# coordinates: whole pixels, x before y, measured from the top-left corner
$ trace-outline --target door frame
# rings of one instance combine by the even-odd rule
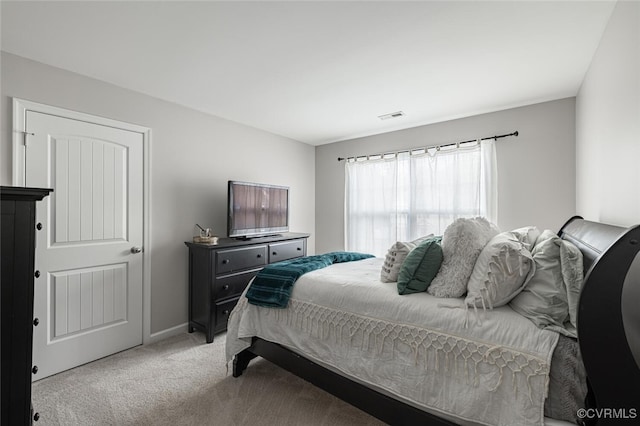
[[[142,289],[143,293],[142,320],[143,327],[142,344],[148,344],[154,340],[151,335],[151,248],[151,238],[150,234],[151,218],[151,181],[150,177],[151,157],[150,149],[151,145],[151,129],[147,127],[75,111],[13,97],[13,185],[24,187],[26,171],[25,166],[26,157],[25,148],[28,143],[29,134],[25,131],[26,112],[30,111],[121,129],[142,134],[143,138],[143,248],[142,259],[143,276]]]

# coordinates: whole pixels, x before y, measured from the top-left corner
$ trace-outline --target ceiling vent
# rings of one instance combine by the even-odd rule
[[[404,112],[400,111],[396,111],[398,112],[395,112],[378,116],[379,119],[381,120],[385,120],[390,119],[397,118],[401,117],[405,115]]]

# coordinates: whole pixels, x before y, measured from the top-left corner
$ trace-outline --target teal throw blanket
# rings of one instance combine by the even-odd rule
[[[246,294],[249,303],[259,306],[277,308],[286,308],[295,282],[299,277],[308,272],[326,267],[334,263],[339,263],[364,259],[373,257],[373,255],[353,252],[332,252],[326,254],[297,258],[268,265],[257,274]]]

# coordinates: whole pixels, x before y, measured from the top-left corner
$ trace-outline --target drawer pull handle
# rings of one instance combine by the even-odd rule
[[[32,372],[34,375],[37,374],[38,370],[38,367],[37,366],[33,366],[32,371]]]
[[[257,258],[261,258],[263,256],[261,254],[257,254]]]
[[[223,290],[228,290],[229,289],[229,285],[224,285],[223,288]]]
[[[297,247],[297,251],[302,251],[302,248],[301,247]]]
[[[272,255],[275,255],[273,256],[277,255],[277,252],[273,251],[275,252],[272,252]]]
[[[222,261],[222,264],[228,264],[230,261],[231,260],[225,259]]]

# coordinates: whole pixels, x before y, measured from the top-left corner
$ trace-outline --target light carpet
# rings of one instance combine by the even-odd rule
[[[218,335],[212,344],[206,344],[203,333],[184,333],[153,344],[137,347],[41,380],[33,384],[32,397],[34,410],[40,413],[40,420],[34,425],[173,425],[382,425],[380,421],[282,369],[262,359],[254,359],[241,377],[233,378],[226,365],[224,352],[225,334]]]

